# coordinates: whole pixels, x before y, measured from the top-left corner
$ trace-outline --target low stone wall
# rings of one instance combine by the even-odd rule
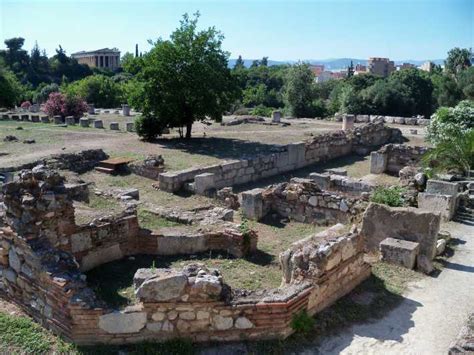
[[[376,122],[382,122],[391,124],[410,125],[414,125],[425,126],[429,125],[430,120],[423,117],[425,116],[409,117],[392,116],[372,115],[355,115],[355,122],[359,123]],[[342,120],[342,116],[340,119]]]
[[[325,173],[322,174],[318,173],[311,173],[309,177],[322,190],[343,192],[348,194],[352,194],[360,197],[361,193],[369,193],[373,191],[376,187],[376,185],[366,182],[360,179],[356,179],[345,176],[338,175]]]
[[[334,232],[326,235],[320,234],[298,249],[294,248],[289,254],[296,270],[281,288],[257,293],[232,291],[225,283],[218,271],[205,269],[201,266],[189,267],[181,271],[169,269],[140,269],[134,279],[138,303],[121,311],[111,309],[96,298],[93,292],[86,284],[77,259],[83,261],[102,242],[106,245],[119,240],[119,248],[126,244],[136,225],[136,216],[124,216],[118,221],[119,227],[106,224],[79,228],[75,226],[72,205],[64,192],[63,179],[55,173],[38,169],[33,172],[22,172],[20,180],[4,185],[7,227],[0,229],[0,295],[16,303],[42,325],[69,340],[79,344],[124,344],[145,341],[161,341],[174,338],[188,338],[194,341],[233,341],[245,339],[285,338],[292,333],[291,322],[293,316],[303,310],[312,315],[338,299],[370,275],[370,267],[363,262],[363,247],[354,233]],[[142,236],[146,240],[134,239],[147,252],[153,243],[160,249],[158,237]],[[303,264],[297,263],[299,252],[309,256],[310,267],[306,270]],[[144,251],[130,247],[130,251]],[[307,255],[309,249],[315,250]]]
[[[194,182],[194,190],[199,194],[203,194],[209,190],[246,183],[304,167],[318,162],[322,162],[350,154],[355,152],[364,154],[381,145],[393,141],[398,141],[401,136],[401,131],[387,127],[382,123],[364,125],[347,131],[338,131],[320,135],[306,141],[294,143],[281,147],[279,151],[269,155],[264,155],[244,160],[237,160],[205,167],[192,168],[176,172],[167,172],[159,175],[160,189],[170,192],[175,192],[183,188],[185,183]]]
[[[324,225],[353,222],[356,218],[362,214],[368,203],[358,198],[353,198],[347,195],[333,193],[321,190],[317,183],[310,179],[293,178],[289,183],[283,183],[272,186],[266,189],[256,189],[248,191],[242,193],[242,213],[247,218],[255,220],[259,220],[269,213],[275,212],[281,215],[300,222]]]
[[[440,218],[439,214],[434,214],[429,211],[410,207],[402,208],[396,208],[374,203],[371,203],[364,214],[360,233],[365,241],[366,248],[369,250],[378,250],[380,242],[387,238],[399,239],[420,243],[420,255],[425,255],[430,261],[436,256],[436,246],[440,224]]]
[[[411,146],[403,144],[387,144],[377,151],[370,154],[370,172],[373,174],[380,174],[386,172],[394,174],[398,174],[400,170],[407,166],[418,166],[420,163],[423,156],[430,148],[419,146]]]
[[[79,173],[83,173],[94,168],[99,162],[108,158],[109,156],[101,149],[90,149],[88,150],[84,150],[77,152],[56,154],[49,157],[34,162],[8,167],[0,167],[0,172],[4,172],[19,171],[25,169],[31,169],[38,165],[43,165],[51,169],[57,169],[70,170]]]

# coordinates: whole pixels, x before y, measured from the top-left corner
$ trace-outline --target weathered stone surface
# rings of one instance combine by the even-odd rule
[[[143,301],[157,302],[162,301],[167,301],[179,298],[184,292],[187,282],[187,278],[183,273],[170,269],[156,269],[157,275],[144,281],[136,291],[137,298]]]
[[[257,188],[252,190],[246,191],[242,193],[242,207],[241,205],[243,215],[247,218],[253,220],[260,220],[264,215],[263,202],[263,198],[262,193],[264,190],[260,188]]]
[[[104,128],[103,123],[103,121],[101,120],[94,120],[93,125],[94,123],[94,128],[96,128],[100,129]]]
[[[438,239],[436,247],[436,255],[440,255],[443,254],[446,248],[447,243],[445,239]]]
[[[115,334],[132,333],[136,333],[145,327],[146,323],[147,314],[144,312],[129,313],[117,312],[103,315],[99,318],[99,327],[108,333]]]
[[[417,242],[420,244],[420,254],[427,256],[431,261],[434,257],[436,252],[436,241],[440,226],[440,216],[424,210],[413,208],[395,208],[373,203],[371,203],[363,215],[362,227],[360,234],[363,236],[367,250],[378,250],[380,242],[387,238],[391,238]]]
[[[433,272],[434,268],[432,261],[427,256],[423,255],[418,255],[416,263],[416,266],[418,270],[423,272],[426,274],[430,274]]]
[[[89,127],[89,123],[90,123],[88,118],[87,117],[83,117],[81,118],[80,118],[79,122],[81,127]]]
[[[92,247],[92,243],[89,232],[81,232],[83,233],[78,233],[71,235],[70,239],[71,241],[71,251],[74,253],[84,251],[89,249]]]
[[[8,256],[9,254],[9,261],[10,267],[18,273],[21,271],[21,262],[15,249],[13,248],[12,247],[9,251]]]
[[[316,183],[316,184],[321,190],[325,190],[329,189],[330,185],[330,177],[328,174],[312,173],[309,176],[310,179]]]
[[[119,123],[117,122],[111,122],[110,125],[110,130],[119,130]]]
[[[438,180],[433,180],[431,179],[427,181],[426,190],[427,193],[445,195],[456,196],[458,193],[460,188],[460,184],[459,183],[449,182]]]
[[[229,329],[233,327],[233,318],[231,317],[226,317],[219,315],[214,315],[212,321],[213,327],[218,330],[225,330]]]
[[[391,238],[387,238],[380,243],[381,260],[382,261],[398,265],[405,267],[409,269],[413,269],[415,265],[417,255],[419,251],[419,243],[411,242],[403,240]]]
[[[419,193],[417,198],[418,200],[418,207],[425,210],[430,211],[433,213],[440,214],[444,221],[448,221],[452,219],[456,211],[457,197],[452,195],[445,195],[429,193],[425,192],[426,193]]]
[[[238,329],[249,329],[253,327],[254,326],[252,322],[245,317],[238,317],[235,322],[235,327]]]
[[[212,173],[205,173],[197,175],[196,175],[194,179],[195,189],[196,193],[200,195],[204,195],[207,191],[213,188],[215,188],[215,175]]]
[[[370,157],[370,173],[373,174],[381,174],[385,172],[387,166],[388,158],[387,160],[387,155],[385,153],[375,152],[371,152]]]
[[[81,271],[87,271],[92,269],[95,267],[108,262],[121,259],[124,256],[119,244],[115,244],[108,247],[95,250],[83,257],[80,263],[81,265]]]

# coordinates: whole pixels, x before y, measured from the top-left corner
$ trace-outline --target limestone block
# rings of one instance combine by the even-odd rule
[[[436,255],[439,255],[443,254],[446,248],[447,243],[446,239],[438,239],[436,246]]]
[[[210,315],[210,312],[204,311],[198,311],[196,314],[196,319],[198,320],[202,320],[209,319]]]
[[[457,197],[455,196],[436,194],[426,192],[422,193],[419,193],[417,198],[418,200],[418,207],[425,210],[440,214],[443,221],[448,221],[452,219],[456,211]]]
[[[380,243],[381,260],[382,261],[398,265],[405,267],[409,269],[413,269],[415,265],[417,255],[419,252],[419,243],[402,240],[398,239],[391,238],[387,238]]]
[[[433,272],[434,268],[432,261],[427,256],[423,255],[418,255],[416,262],[416,266],[418,270],[426,274],[430,274]]]
[[[330,174],[342,176],[347,176],[347,169],[341,168],[334,168],[330,169],[327,169],[327,172]]]
[[[117,122],[111,122],[110,125],[110,130],[119,130],[119,123]]]
[[[356,115],[355,120],[355,122],[360,123],[368,123],[370,120],[369,115]]]
[[[408,125],[417,125],[417,118],[415,117],[408,117],[406,118],[405,119],[405,124]]]
[[[209,190],[216,187],[215,180],[216,176],[212,173],[205,173],[194,176],[194,180],[196,193],[199,195],[203,195]]]
[[[103,125],[103,121],[101,120],[94,120],[94,128],[100,128],[98,129],[104,128]]]
[[[162,255],[191,254],[202,252],[207,250],[205,235],[197,232],[192,235],[189,230],[177,227],[172,227],[170,228],[161,228],[157,237],[158,248],[157,249],[157,254]]]
[[[48,116],[41,116],[41,123],[50,123],[50,120]]]
[[[225,317],[220,315],[214,315],[213,317],[213,321],[212,323],[214,328],[218,330],[227,330],[233,327],[233,318],[229,317]]]
[[[252,322],[245,317],[238,317],[235,322],[235,327],[238,329],[249,329],[253,327],[254,326]]]
[[[272,112],[272,122],[276,123],[280,123],[281,119],[281,111],[280,111],[277,110]]]
[[[35,123],[36,123],[40,122],[40,118],[39,115],[32,115],[31,117],[31,121]]]
[[[424,126],[425,126],[429,125],[430,121],[429,119],[418,118],[417,121],[417,125]]]
[[[127,104],[123,104],[122,107],[122,115],[125,116],[130,116],[130,108]]]
[[[196,314],[192,311],[186,311],[179,314],[179,318],[185,320],[194,320],[196,318]]]
[[[147,314],[143,312],[125,313],[121,312],[116,312],[103,315],[99,318],[99,328],[111,334],[136,333],[145,327],[147,319]]]
[[[80,118],[79,122],[81,127],[89,127],[89,119],[87,117],[83,117],[81,118]]]
[[[142,301],[158,302],[163,301],[167,301],[179,298],[184,292],[188,279],[182,272],[170,269],[156,269],[158,275],[144,281],[136,291],[136,297]]]
[[[127,122],[126,125],[126,131],[129,132],[133,132],[134,130],[134,123],[132,122]]]
[[[80,263],[81,267],[80,266],[81,271],[87,271],[92,269],[95,267],[108,262],[120,259],[123,257],[123,253],[118,243],[108,247],[95,250],[89,253],[83,257]]]
[[[314,173],[310,173],[309,177],[312,181],[316,183],[317,186],[322,190],[326,190],[330,188],[330,176],[327,174]]]
[[[75,120],[73,116],[66,116],[65,119],[65,123],[68,125],[75,125]]]
[[[71,243],[71,250],[73,253],[80,252],[87,250],[92,248],[92,244],[91,239],[89,232],[81,232],[83,233],[78,233],[71,235],[70,239]]]
[[[151,322],[146,324],[146,328],[152,332],[157,332],[161,331],[163,324],[162,322]]]
[[[354,128],[355,116],[353,115],[345,114],[343,117],[342,126],[342,130],[345,131],[349,130]]]
[[[21,121],[29,121],[29,115],[27,114],[22,114],[21,117]]]
[[[63,120],[61,116],[54,116],[53,119],[54,120],[54,124],[63,124]]]
[[[249,191],[242,192],[242,202],[241,206],[243,215],[247,218],[253,220],[260,220],[264,216],[263,199],[262,193],[264,190],[260,188],[257,188]]]
[[[439,214],[434,214],[429,211],[417,208],[405,207],[390,207],[374,203],[370,203],[363,216],[360,234],[364,239],[366,249],[371,250],[375,250],[379,248],[380,242],[387,238],[399,239],[420,243],[420,255],[426,255],[431,261],[434,257],[436,252],[436,243],[440,226],[441,219]]]
[[[460,184],[458,183],[449,182],[438,180],[433,180],[431,179],[427,181],[426,190],[427,193],[446,195],[455,196],[458,194],[460,188]]]
[[[90,115],[94,115],[95,113],[95,108],[93,104],[88,104],[88,114]]]
[[[371,152],[370,157],[370,173],[373,174],[381,174],[385,172],[387,167],[388,159],[387,155],[388,154],[375,151],[376,152]]]
[[[399,124],[403,124],[401,125],[405,124],[405,118],[403,117],[394,117],[394,122],[392,123]]]
[[[305,143],[301,142],[296,142],[298,143],[291,143],[287,145],[288,155],[288,163],[293,166],[300,167],[305,165]]]

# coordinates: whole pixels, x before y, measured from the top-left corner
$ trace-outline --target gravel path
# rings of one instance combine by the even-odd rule
[[[318,346],[308,347],[301,354],[428,354],[447,354],[450,343],[454,340],[470,312],[474,311],[474,227],[451,222],[443,226],[443,230],[451,231],[452,236],[460,241],[452,258],[448,260],[447,264],[438,277],[425,278],[413,285],[405,295],[406,299],[402,304],[380,320],[371,323],[355,325],[338,335],[326,339]]]

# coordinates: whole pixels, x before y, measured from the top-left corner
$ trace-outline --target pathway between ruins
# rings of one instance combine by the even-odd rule
[[[442,226],[442,229],[450,231],[452,236],[460,240],[453,257],[449,259],[446,266],[437,278],[425,278],[412,286],[405,296],[406,300],[398,307],[389,313],[386,317],[371,323],[356,325],[337,335],[324,340],[319,346],[308,347],[301,354],[428,354],[446,354],[451,342],[454,340],[470,312],[474,311],[474,227],[451,222]]]

